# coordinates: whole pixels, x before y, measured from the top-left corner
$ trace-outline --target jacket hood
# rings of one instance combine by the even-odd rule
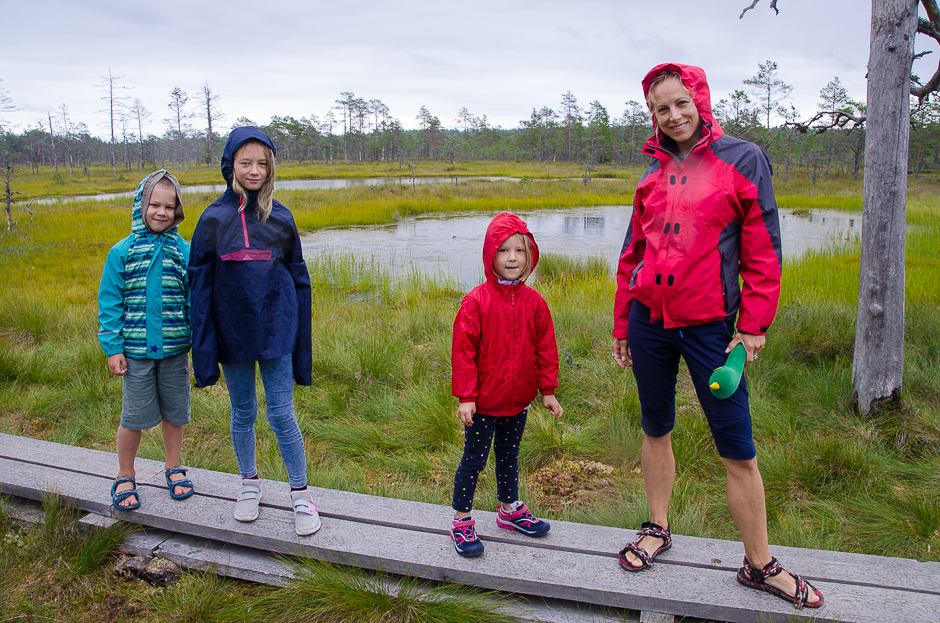
[[[703,131],[703,135],[711,134],[710,143],[723,136],[723,131],[715,119],[711,105],[709,88],[704,70],[695,66],[672,63],[663,63],[650,70],[643,79],[642,83],[644,98],[648,101],[650,85],[655,78],[660,74],[667,71],[674,71],[680,74],[683,85],[689,90],[703,124],[707,127]],[[653,140],[659,143],[665,138],[658,125],[655,115],[651,113],[654,132]]]
[[[246,141],[254,139],[259,141],[268,147],[276,156],[276,149],[272,140],[261,130],[253,126],[242,126],[234,129],[230,134],[225,147],[221,161],[221,172],[229,188],[231,188],[233,176],[233,166],[234,156],[237,151]]]
[[[488,226],[485,237],[482,257],[487,281],[494,286],[499,286],[498,278],[493,267],[496,252],[507,239],[518,233],[528,237],[531,249],[531,265],[529,269],[529,275],[534,270],[538,262],[539,254],[538,247],[533,236],[529,231],[525,222],[513,214],[503,212],[496,216]]]
[[[143,218],[144,211],[149,204],[153,189],[160,180],[167,179],[173,184],[176,194],[177,203],[173,225],[165,234],[176,233],[178,225],[185,219],[183,208],[180,185],[175,177],[163,168],[146,176],[139,184],[135,192],[132,213],[132,233],[136,235],[142,235],[150,232]]]

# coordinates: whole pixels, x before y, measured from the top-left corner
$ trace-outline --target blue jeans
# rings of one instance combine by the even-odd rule
[[[293,376],[292,355],[288,354],[278,358],[257,362],[264,387],[268,421],[277,439],[281,456],[287,471],[291,488],[304,488],[307,482],[304,442],[293,409]],[[242,478],[253,478],[257,476],[255,426],[258,408],[256,393],[255,361],[221,364],[229,394],[231,406],[231,438]]]

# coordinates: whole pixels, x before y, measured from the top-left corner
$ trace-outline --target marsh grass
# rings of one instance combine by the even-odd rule
[[[175,175],[183,185],[223,184],[223,180],[218,168],[211,169],[205,165],[187,166],[180,171],[174,164],[164,164],[132,172],[112,172],[108,166],[92,168],[87,176],[77,171],[71,175],[60,172],[61,182],[55,180],[52,166],[40,166],[37,173],[20,167],[14,172],[13,186],[28,198],[58,196],[101,194],[133,191],[141,179],[151,171],[163,167]],[[572,178],[580,184],[584,166],[576,163],[559,162],[551,163],[483,161],[457,162],[455,168],[451,168],[449,161],[418,161],[415,173],[416,177],[439,177],[453,179],[456,173],[459,182],[473,177],[527,177],[531,179],[557,179]],[[398,163],[360,162],[320,164],[277,161],[278,180],[384,178],[411,178],[411,173],[407,165],[399,167]],[[644,167],[617,167],[600,165],[594,177],[628,180],[634,187]]]
[[[338,566],[310,559],[302,559],[296,563],[297,575],[287,587],[255,598],[226,613],[232,621],[254,622],[260,620],[276,623],[499,623],[513,620],[496,610],[497,603],[490,594],[448,584],[434,584],[415,579],[389,576],[382,573],[371,573],[355,567]]]
[[[179,581],[164,589],[151,592],[145,602],[153,611],[158,613],[167,620],[182,623],[220,623],[231,621],[232,617],[226,613],[226,607],[231,608],[233,603],[238,603],[237,609],[242,609],[244,600],[233,594],[233,582],[216,574],[214,570],[210,569],[205,572],[189,572],[182,575]]]
[[[858,245],[850,242],[786,262],[779,312],[759,364],[748,368],[755,438],[767,493],[771,543],[939,561],[940,478],[940,269],[940,222],[935,179],[912,184],[907,243],[907,301],[905,379],[902,408],[870,417],[855,415],[849,403],[858,277]],[[462,451],[462,431],[450,392],[450,332],[463,292],[454,281],[411,274],[399,278],[364,254],[311,257],[314,385],[295,389],[296,410],[306,443],[312,485],[449,505],[454,471]],[[121,379],[110,377],[95,343],[96,292],[106,251],[129,231],[129,207],[78,203],[38,208],[34,225],[0,238],[0,431],[113,451],[121,400]],[[536,402],[522,446],[522,491],[528,505],[546,517],[631,528],[648,519],[640,469],[640,409],[632,375],[611,364],[610,315],[614,291],[612,258],[571,260],[545,250],[534,284],[552,309],[561,361],[558,396],[567,413],[558,423]],[[678,380],[676,445],[677,477],[671,521],[676,533],[737,540],[725,504],[724,471],[684,368]],[[223,379],[218,386],[193,391],[193,421],[185,432],[183,461],[191,466],[237,473],[229,435],[229,403]],[[613,485],[589,495],[586,503],[547,506],[526,478],[557,459],[600,461],[614,468]],[[450,205],[448,191],[429,189],[417,193],[355,190],[300,193],[291,207],[315,220],[335,212],[338,220],[365,220],[366,212],[342,215],[341,207],[371,193],[404,207],[408,201]],[[498,204],[503,195],[520,199],[551,190],[535,183],[507,188],[496,182],[460,183],[453,192]],[[286,479],[274,436],[261,418],[258,428],[258,461],[264,477]],[[476,507],[495,509],[495,483],[491,466],[481,477]],[[158,431],[145,433],[140,456],[162,461],[163,450]],[[23,560],[0,546],[0,583]],[[199,209],[188,209],[183,236],[191,234]],[[582,201],[555,181],[561,200]]]

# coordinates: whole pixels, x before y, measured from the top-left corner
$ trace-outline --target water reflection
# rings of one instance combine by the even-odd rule
[[[798,256],[810,249],[820,249],[835,244],[857,240],[861,234],[861,217],[836,211],[816,210],[808,213],[784,211],[780,211],[782,242],[785,256]]]
[[[377,177],[373,178],[341,179],[295,180],[275,181],[275,190],[320,189],[336,189],[363,186],[374,186],[386,184],[407,185],[421,185],[435,183],[454,183],[455,177],[423,177],[415,178],[413,182],[410,177],[404,178]],[[41,204],[86,200],[97,200],[102,201],[133,197],[134,191],[126,192],[83,196],[55,197],[34,200],[36,204]],[[227,187],[223,184],[213,184],[211,185],[194,185],[181,187],[182,193],[223,193]],[[470,180],[499,181],[518,181],[519,178],[491,176],[459,178],[456,181],[463,182]]]
[[[323,230],[303,236],[304,254],[309,258],[318,254],[352,252],[359,256],[372,257],[395,274],[403,274],[413,270],[432,276],[445,275],[457,280],[464,289],[471,288],[483,279],[482,248],[485,230],[493,215],[465,214],[445,216],[436,215],[407,218],[392,225]],[[632,212],[632,206],[600,206],[600,207],[547,210],[519,213],[535,236],[541,251],[578,257],[599,257],[607,259],[613,273]],[[860,234],[861,218],[833,211],[816,211],[806,216],[780,211],[784,256],[796,257],[811,249],[819,249]]]

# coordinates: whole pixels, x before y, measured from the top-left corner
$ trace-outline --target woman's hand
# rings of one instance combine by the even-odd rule
[[[463,402],[459,404],[458,411],[458,416],[464,425],[468,427],[473,425],[473,415],[476,411],[475,402]]]
[[[726,349],[726,353],[730,353],[733,348],[739,343],[743,343],[747,354],[745,362],[745,366],[749,365],[758,359],[758,355],[765,345],[765,335],[756,335],[737,332],[731,342]]]
[[[632,359],[627,339],[615,339],[612,348],[612,355],[616,363],[622,368],[632,367]]]

